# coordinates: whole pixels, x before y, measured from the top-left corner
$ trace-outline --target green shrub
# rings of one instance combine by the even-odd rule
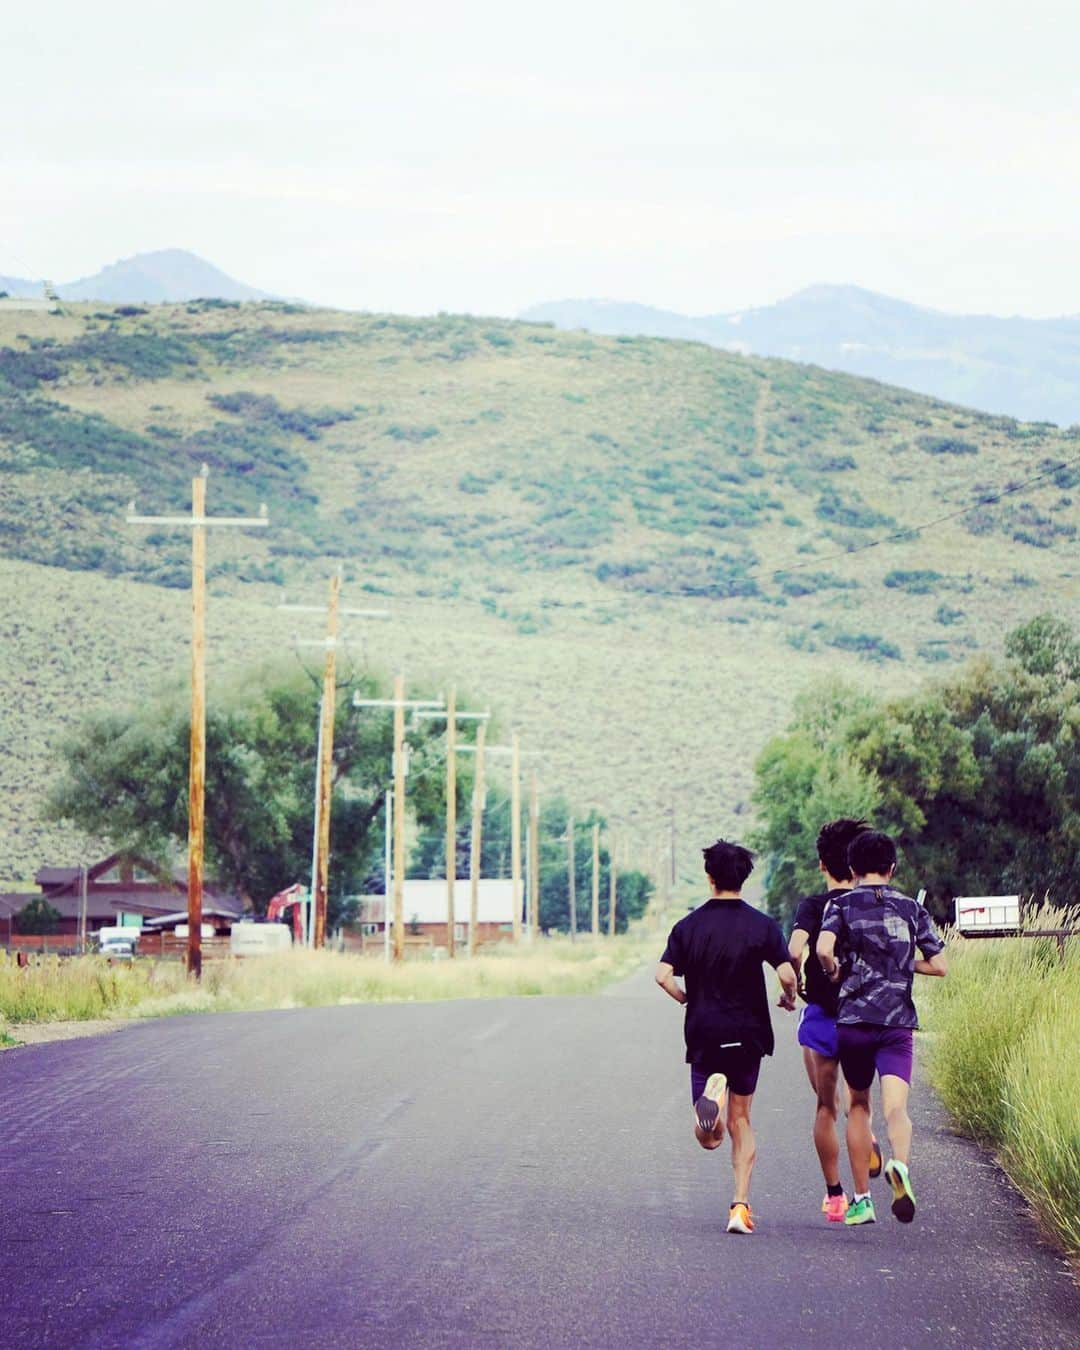
[[[896,524],[894,519],[870,506],[858,491],[851,491],[847,493],[832,492],[819,496],[814,512],[821,520],[846,528],[869,528]]]
[[[350,410],[326,408],[310,411],[297,408],[285,409],[273,396],[244,391],[238,391],[231,394],[209,394],[206,400],[218,410],[241,417],[246,421],[269,427],[288,435],[296,434],[311,442],[319,440],[323,430],[342,422],[354,420],[356,414]]]
[[[898,646],[879,635],[863,633],[856,634],[836,633],[827,639],[829,644],[841,650],[852,652],[864,659],[877,662],[887,659],[900,660],[902,653]]]
[[[937,584],[944,579],[940,573],[931,569],[920,569],[908,570],[894,569],[885,576],[884,583],[887,588],[900,589],[910,594],[929,594],[935,590]]]
[[[957,455],[974,455],[979,453],[979,447],[973,443],[960,439],[949,437],[923,435],[916,438],[916,444],[922,449],[928,453],[936,455],[946,454]]]
[[[383,434],[393,440],[417,443],[436,437],[440,434],[439,428],[431,425],[419,427],[391,424]]]

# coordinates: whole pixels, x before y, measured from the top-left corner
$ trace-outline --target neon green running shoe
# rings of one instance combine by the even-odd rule
[[[911,1183],[907,1166],[891,1158],[884,1168],[884,1174],[893,1192],[894,1196],[891,1207],[893,1215],[902,1223],[911,1223],[914,1217],[916,1205],[915,1196]]]
[[[877,1222],[872,1201],[868,1196],[851,1202],[843,1221],[848,1226],[853,1226]]]

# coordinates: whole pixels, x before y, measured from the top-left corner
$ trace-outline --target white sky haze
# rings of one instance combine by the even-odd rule
[[[0,102],[4,131],[0,202],[0,273],[71,280],[139,250],[187,247],[254,287],[332,305],[420,313],[448,310],[508,314],[541,300],[600,295],[702,314],[769,302],[813,282],[851,282],[944,310],[1042,315],[1080,312],[1080,85],[1076,77],[1080,7],[1060,0],[939,0],[868,6],[863,0],[655,0],[501,0],[439,0],[186,3],[45,0],[4,10]]]

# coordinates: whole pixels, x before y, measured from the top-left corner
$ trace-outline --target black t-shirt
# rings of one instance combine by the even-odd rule
[[[712,898],[678,922],[671,931],[662,959],[685,981],[687,998],[685,1019],[686,1061],[692,1064],[705,1062],[712,1052],[724,1046],[741,1043],[761,1054],[772,1054],[774,1041],[763,962],[778,967],[790,959],[777,921],[741,900]]]
[[[792,930],[801,929],[808,933],[808,943],[803,962],[803,983],[806,1002],[816,1004],[830,1017],[836,1019],[840,986],[831,982],[821,966],[816,953],[816,946],[825,910],[831,900],[846,893],[846,888],[837,888],[824,893],[804,897],[797,906]]]

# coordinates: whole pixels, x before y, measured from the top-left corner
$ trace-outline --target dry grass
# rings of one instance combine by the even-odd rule
[[[1062,956],[1053,939],[952,940],[948,949],[950,971],[945,981],[927,981],[920,1002],[924,1023],[931,1035],[929,1063],[932,1079],[958,1128],[996,1151],[1007,1172],[1031,1202],[1045,1230],[1060,1243],[1080,1270],[1080,1054],[1080,938],[1070,939]],[[1059,928],[1064,915],[1048,907],[1029,925],[1038,928]]]
[[[188,980],[180,963],[142,961],[111,965],[94,956],[72,959],[44,958],[22,969],[9,959],[0,960],[0,1022],[17,1041],[20,1025],[49,1021],[150,1017],[187,1013],[320,1006],[375,1002],[435,1001],[449,999],[588,994],[632,972],[657,945],[651,926],[612,940],[548,938],[513,951],[507,944],[469,960],[411,960],[399,965],[387,964],[381,957],[298,950],[262,958],[207,963],[200,986]]]

